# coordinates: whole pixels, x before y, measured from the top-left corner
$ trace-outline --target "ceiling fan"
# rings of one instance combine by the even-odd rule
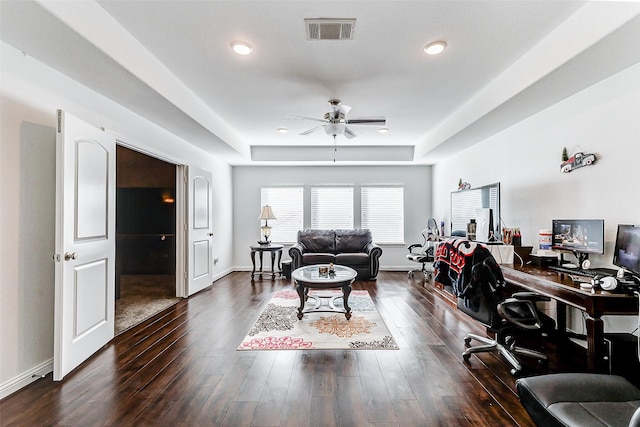
[[[337,135],[343,135],[350,139],[358,136],[346,125],[385,125],[386,121],[385,117],[356,118],[348,120],[347,115],[352,107],[342,104],[339,99],[330,99],[329,104],[331,105],[332,111],[325,113],[324,119],[315,118],[302,116],[290,115],[285,116],[286,119],[299,119],[310,120],[325,123],[300,133],[300,135],[308,135],[322,128],[324,128],[326,134],[334,137],[334,140]]]

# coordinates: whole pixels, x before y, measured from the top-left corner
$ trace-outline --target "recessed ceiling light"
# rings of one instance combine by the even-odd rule
[[[443,41],[435,41],[428,44],[424,47],[424,52],[427,54],[432,55],[436,55],[441,53],[446,49],[447,45],[447,43]]]
[[[385,133],[389,132],[389,128],[383,127],[378,130],[379,132],[384,134]]]
[[[288,129],[284,127],[279,127],[281,128],[277,128],[277,131],[282,134],[284,134],[288,132]]]
[[[232,49],[238,54],[242,55],[246,55],[250,54],[253,50],[253,47],[249,44],[245,42],[240,41],[236,41],[231,44]]]

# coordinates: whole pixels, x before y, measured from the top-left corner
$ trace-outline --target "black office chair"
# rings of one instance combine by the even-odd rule
[[[420,268],[411,269],[408,273],[408,277],[413,277],[415,272],[420,271],[423,273],[425,281],[431,278],[433,270],[431,266],[434,260],[439,233],[436,221],[431,217],[427,222],[427,227],[422,230],[423,242],[409,245],[408,248],[409,252],[406,256],[406,258],[421,265]]]
[[[467,334],[463,340],[468,347],[473,339],[483,344],[467,348],[462,355],[467,362],[474,353],[498,351],[510,364],[512,375],[519,375],[524,368],[516,355],[532,357],[541,362],[547,362],[547,356],[541,352],[517,346],[516,339],[519,335],[532,333],[539,334],[549,331],[555,327],[555,322],[536,308],[535,301],[548,301],[549,299],[533,292],[519,292],[506,297],[506,285],[499,266],[487,248],[479,244],[460,239],[452,239],[439,247],[437,258],[437,268],[441,269],[447,261],[445,257],[455,256],[455,265],[447,272],[447,276],[452,277],[459,273],[458,277],[459,281],[453,287],[458,309],[484,325],[495,337],[491,338],[474,334]],[[441,273],[436,278],[440,283],[443,279]],[[458,253],[455,248],[462,248]]]

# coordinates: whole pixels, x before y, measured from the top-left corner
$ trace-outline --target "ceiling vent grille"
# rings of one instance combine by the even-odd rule
[[[307,40],[352,40],[356,19],[323,19],[305,19]]]

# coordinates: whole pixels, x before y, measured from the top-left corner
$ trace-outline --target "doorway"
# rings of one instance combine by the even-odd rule
[[[176,165],[175,165],[117,144],[116,149],[116,252],[115,331],[116,335],[154,315],[179,301],[176,290],[176,198]]]

